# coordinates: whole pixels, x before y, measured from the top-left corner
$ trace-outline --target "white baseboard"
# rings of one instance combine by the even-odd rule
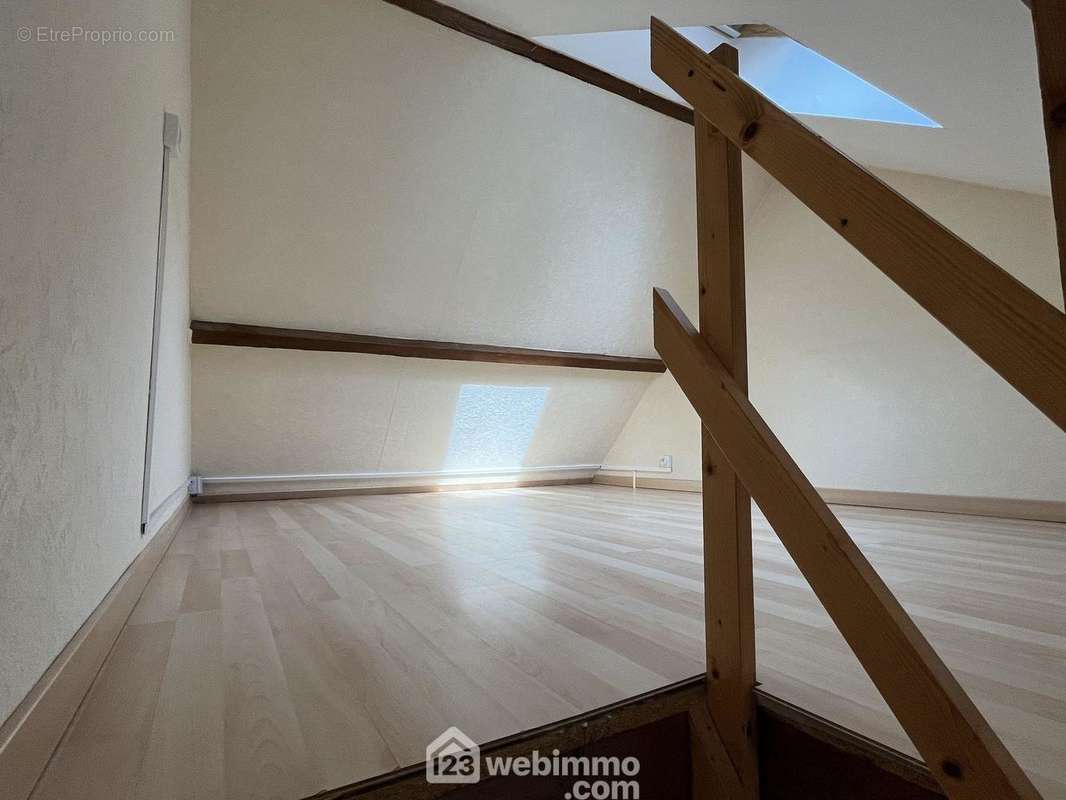
[[[1053,522],[1066,522],[1066,502],[1030,499],[964,496],[899,492],[820,488],[819,492],[827,503],[836,504],[980,516]]]
[[[702,483],[698,480],[689,480],[677,478],[668,478],[643,475],[638,473],[635,480],[636,488],[656,489],[672,491],[702,492]],[[593,483],[607,485],[633,487],[634,479],[632,475],[621,475],[605,474],[601,472],[594,476]]]
[[[828,504],[907,510],[1053,522],[1066,522],[1066,502],[1045,500],[929,494],[846,489],[821,488],[817,490]],[[702,483],[698,480],[650,477],[637,475],[636,488],[692,492],[702,492]],[[632,487],[632,478],[628,476],[607,475],[600,473],[593,478],[593,483],[618,486]]]

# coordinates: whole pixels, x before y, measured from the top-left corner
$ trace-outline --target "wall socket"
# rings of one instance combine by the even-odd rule
[[[660,458],[658,464],[659,468],[667,469],[672,471],[672,455],[665,455]]]

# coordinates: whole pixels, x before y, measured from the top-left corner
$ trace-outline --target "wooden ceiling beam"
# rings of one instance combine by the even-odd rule
[[[374,336],[368,335],[194,320],[190,325],[193,343],[264,348],[373,354],[404,357],[515,364],[522,365],[568,367],[656,373],[667,371],[661,359],[575,352]]]
[[[1063,36],[1066,29],[1066,0],[1036,0],[1035,7],[1029,2],[1032,11],[1042,100],[1053,205],[1056,220],[1061,279],[1066,301],[1066,50],[1063,46]]]
[[[694,124],[693,110],[681,103],[668,99],[605,71],[548,47],[538,42],[487,22],[436,0],[383,0],[386,2],[478,40],[543,65],[638,104],[656,112],[688,124]]]

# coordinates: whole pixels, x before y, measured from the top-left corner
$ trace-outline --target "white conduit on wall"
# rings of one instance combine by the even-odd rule
[[[418,478],[445,478],[484,477],[543,472],[607,471],[612,472],[632,472],[634,489],[638,473],[671,473],[673,468],[662,467],[620,466],[603,464],[567,465],[505,468],[501,469],[454,470],[345,473],[254,475],[200,476],[196,479],[201,484],[240,483],[259,483],[361,480],[388,480]]]

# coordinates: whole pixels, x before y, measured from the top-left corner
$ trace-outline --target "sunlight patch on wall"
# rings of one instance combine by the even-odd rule
[[[476,385],[467,383],[461,387],[457,401],[452,431],[444,468],[460,470],[470,469],[513,468],[522,466],[545,404],[549,391],[547,387]]]

